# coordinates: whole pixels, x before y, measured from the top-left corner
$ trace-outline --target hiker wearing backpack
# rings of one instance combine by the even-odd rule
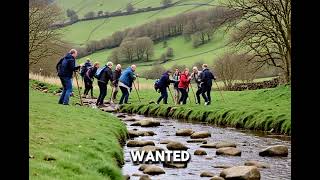
[[[99,89],[100,91],[99,96],[96,103],[97,106],[104,107],[104,99],[107,93],[107,85],[110,79],[111,82],[113,78],[112,72],[112,68],[113,64],[112,62],[108,62],[106,66],[102,69],[101,70],[97,76]],[[98,70],[97,71],[98,73]]]
[[[131,66],[124,70],[119,79],[119,87],[122,93],[122,95],[119,104],[123,104],[123,101],[126,104],[128,104],[129,93],[131,92],[132,88],[132,84],[136,77],[135,73],[134,73],[136,69],[136,65],[131,65]]]
[[[167,88],[169,87],[170,83],[175,83],[175,81],[174,80],[170,80],[170,78],[169,78],[172,72],[170,70],[163,73],[161,77],[157,83],[157,86],[161,94],[161,95],[158,99],[156,103],[157,104],[159,104],[163,98],[163,103],[166,104],[167,104],[168,95]]]
[[[202,95],[205,101],[205,105],[210,105],[211,103],[211,94],[210,96],[212,85],[212,80],[216,80],[216,79],[212,72],[208,69],[208,65],[207,64],[203,64],[202,66],[203,70],[201,74],[200,73],[201,85],[202,91]]]
[[[199,71],[197,67],[195,67],[197,66],[193,67],[192,71],[193,71],[191,75],[191,80],[194,80],[196,82],[197,86],[196,96],[197,100],[196,104],[200,104],[200,94],[202,94],[202,89],[200,85],[201,82],[200,75],[202,71]]]
[[[63,90],[62,92],[58,103],[61,104],[65,105],[69,105],[69,98],[72,92],[72,82],[73,72],[74,72],[80,69],[80,66],[76,66],[75,59],[76,58],[78,53],[77,52],[75,49],[71,49],[66,55],[65,57],[64,57],[57,63],[56,68],[59,77],[61,81],[62,87],[63,85]]]
[[[118,87],[119,81],[119,79],[121,75],[121,65],[119,64],[117,64],[115,70],[113,72],[113,78],[112,85],[113,89],[112,90],[111,101],[109,102],[114,103],[115,99],[116,101],[116,96],[118,92],[119,86]]]
[[[179,104],[186,104],[186,103],[188,96],[188,89],[190,82],[191,78],[189,74],[189,69],[187,68],[186,67],[182,74],[181,72],[180,79],[178,86],[178,87],[181,93],[181,97],[179,101]]]
[[[174,95],[175,101],[177,104],[179,100],[181,95],[180,91],[178,87],[179,82],[180,78],[180,72],[178,68],[177,69],[176,67],[175,72],[173,75],[173,80],[175,81],[174,86]]]
[[[87,99],[88,98],[88,94],[90,90],[91,92],[91,97],[89,98],[94,98],[93,93],[93,86],[94,76],[96,72],[99,67],[99,62],[95,62],[92,68],[91,66],[86,72],[84,76],[84,82],[85,86],[84,95]]]
[[[91,66],[92,68],[92,65],[89,58],[88,58],[84,65],[81,65],[80,72],[81,73],[79,73],[82,78],[83,83],[84,81],[84,77],[87,71]]]

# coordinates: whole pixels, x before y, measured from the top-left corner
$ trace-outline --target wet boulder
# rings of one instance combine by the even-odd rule
[[[151,178],[147,175],[142,175],[142,177],[141,175],[139,180],[151,180]]]
[[[219,176],[215,176],[210,179],[211,180],[225,180],[225,179]]]
[[[203,171],[200,175],[200,177],[213,177],[214,175],[214,173],[206,171],[204,173]]]
[[[235,179],[248,180],[260,180],[260,173],[257,167],[251,166],[236,166],[234,167],[228,168],[223,170],[220,174],[220,176],[226,179],[226,180],[230,179],[235,180]]]
[[[216,144],[218,143],[207,143],[209,144],[204,144],[199,147],[203,148],[216,148]]]
[[[143,173],[151,175],[165,174],[165,172],[161,167],[154,165],[150,165],[146,167],[143,171]]]
[[[173,142],[168,143],[166,147],[167,147],[168,150],[185,150],[190,149],[188,147],[183,144],[182,143],[173,141]]]
[[[237,156],[241,156],[241,151],[239,149],[232,147],[224,147],[226,148],[221,148],[216,151],[216,155],[222,155]]]
[[[167,161],[163,162],[163,167],[172,168],[186,168],[187,167],[187,163],[178,163],[166,162]]]
[[[128,133],[129,137],[132,138],[142,136],[150,136],[157,135],[152,131],[137,131],[129,130]]]
[[[201,149],[198,149],[194,151],[194,155],[207,155],[206,151],[205,151]]]
[[[135,126],[148,127],[153,127],[160,126],[160,122],[155,120],[149,119],[145,119],[143,120],[142,120],[132,123],[131,126]]]
[[[190,139],[197,139],[211,137],[211,134],[207,131],[201,131],[199,132],[194,132],[193,135],[192,133],[190,137],[192,138]]]
[[[156,151],[160,151],[160,152],[165,150],[163,148],[151,145],[147,145],[147,146],[140,147],[139,150],[141,153],[143,151],[147,153],[150,152],[155,153]]]
[[[234,147],[235,149],[236,145],[237,144],[230,142],[218,142],[217,141],[216,146],[217,149],[227,147]]]
[[[250,160],[252,161],[247,161],[243,164],[246,166],[254,166],[258,168],[270,168],[270,165],[266,163],[256,161]]]
[[[176,131],[176,136],[189,136],[195,132],[191,129],[180,129]]]
[[[283,145],[274,145],[276,146],[271,146],[265,149],[260,152],[259,153],[260,156],[270,156],[268,157],[279,156],[284,157],[288,156],[288,147]]]
[[[143,171],[149,166],[151,165],[149,164],[144,164],[140,165],[140,166],[138,170]]]
[[[169,144],[171,142],[176,142],[172,140],[162,140],[161,139],[160,144]]]
[[[200,143],[207,144],[207,140],[205,139],[191,139],[186,141],[188,142],[186,143]]]
[[[149,145],[155,146],[155,143],[152,141],[141,141],[131,140],[127,142],[127,147],[141,147]]]

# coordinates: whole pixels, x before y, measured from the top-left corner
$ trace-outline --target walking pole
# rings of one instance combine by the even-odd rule
[[[221,96],[223,100],[224,103],[225,101],[221,91],[220,90],[220,89],[216,81],[213,81],[216,83],[218,90],[219,91]]]
[[[138,92],[140,90],[139,85],[139,77],[137,77],[138,88]]]
[[[134,82],[133,83],[134,87],[136,91],[139,101],[140,102],[141,102],[140,97]]]
[[[173,97],[170,87],[168,87],[172,100],[173,98],[173,100],[175,104],[175,99]]]
[[[77,74],[78,73],[74,72],[76,80],[78,90],[79,94],[80,102],[81,106],[83,106],[83,102],[82,101],[80,88],[78,83],[78,79]]]
[[[190,86],[194,96],[195,104],[196,102],[196,96],[192,87],[191,83],[190,82]]]

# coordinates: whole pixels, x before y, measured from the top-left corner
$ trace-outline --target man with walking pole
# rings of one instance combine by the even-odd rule
[[[72,91],[72,80],[73,72],[74,72],[80,69],[80,66],[76,66],[75,61],[78,54],[76,50],[75,49],[71,49],[66,55],[66,56],[59,61],[56,66],[57,71],[63,87],[63,91],[62,92],[58,103],[61,104],[65,105],[69,105],[69,101],[70,95]]]
[[[122,93],[119,104],[124,104],[122,103],[128,104],[129,94],[131,92],[132,88],[133,81],[134,81],[136,77],[135,73],[134,73],[136,69],[136,65],[131,65],[131,66],[124,70],[119,79],[119,87]],[[139,100],[141,99],[138,96]]]
[[[203,64],[202,66],[203,70],[201,74],[200,75],[201,82],[200,85],[202,89],[202,97],[203,97],[205,101],[205,105],[210,105],[211,103],[211,94],[210,96],[212,85],[212,80],[216,80],[216,79],[212,72],[208,69],[208,65],[207,64]]]

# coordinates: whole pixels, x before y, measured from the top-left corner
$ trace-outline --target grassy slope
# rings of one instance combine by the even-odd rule
[[[72,9],[76,11],[79,17],[81,18],[87,13],[91,11],[97,12],[101,10],[104,12],[109,11],[107,12],[112,12],[117,10],[121,8],[122,11],[126,11],[125,10],[126,5],[130,2],[137,5],[134,5],[135,8],[153,7],[157,7],[161,5],[161,3],[160,5],[161,0],[151,0],[153,1],[147,0],[97,0],[57,0],[58,5],[62,8],[64,12],[68,9]],[[175,2],[178,0],[174,0],[171,2]]]
[[[57,105],[57,96],[40,93],[30,89],[29,119],[29,153],[35,157],[34,159],[29,159],[30,170],[30,178],[35,179],[122,179],[121,171],[117,164],[123,162],[123,154],[121,146],[117,140],[124,139],[126,132],[126,127],[117,119],[111,115],[104,113],[100,111],[82,107],[68,106]],[[42,160],[46,154],[54,157],[57,161],[48,161]]]
[[[201,105],[199,106],[194,104],[194,97],[191,91],[189,95],[191,102],[188,99],[187,106],[175,106],[169,93],[169,105],[148,105],[147,103],[151,100],[156,101],[160,94],[158,94],[154,91],[141,91],[139,96],[143,97],[142,103],[139,103],[136,92],[132,92],[130,101],[133,105],[126,105],[123,110],[128,111],[132,111],[140,113],[144,113],[149,109],[149,113],[164,116],[200,121],[206,121],[214,124],[225,125],[235,127],[241,127],[249,129],[263,130],[268,131],[274,128],[273,132],[291,133],[291,86],[281,86],[276,88],[237,92],[227,91],[222,91],[225,102],[223,102],[219,92],[212,92],[212,105],[208,106]],[[168,107],[179,107],[171,114],[166,114]]]
[[[185,6],[180,6],[168,8],[163,10],[158,14],[150,18],[147,18],[157,12],[155,11],[149,12],[136,14],[132,15],[115,17],[107,19],[101,19],[86,21],[79,22],[69,26],[59,29],[63,34],[63,39],[69,42],[74,43],[78,45],[82,45],[86,43],[88,38],[91,31],[97,27],[100,27],[93,32],[89,40],[100,40],[109,36],[114,32],[128,28],[140,25],[154,20],[160,18],[173,16],[178,14],[195,6],[187,5]],[[202,6],[193,10],[197,10],[210,8],[210,6]],[[199,0],[199,2],[208,2],[208,0]]]
[[[168,42],[168,47],[172,47],[174,50],[174,55],[173,60],[167,62],[163,64],[165,68],[169,68],[176,64],[180,64],[182,63],[188,66],[192,66],[196,62],[201,60],[206,63],[212,65],[214,60],[227,51],[228,51],[228,47],[223,47],[227,42],[227,37],[221,29],[215,33],[212,39],[209,43],[203,45],[197,48],[192,48],[192,41],[186,42],[182,36],[171,38]],[[109,50],[104,50],[97,52],[85,57],[78,60],[79,64],[84,62],[88,57],[94,61],[97,61],[105,63],[108,56],[111,54],[112,50],[108,49]],[[167,48],[163,48],[163,43],[159,43],[154,46],[155,54],[151,61],[154,61],[160,57],[162,53],[166,52]],[[150,62],[135,62],[138,66],[137,71],[142,71],[150,69],[152,66]],[[203,54],[196,56],[184,58],[183,57],[194,55],[199,53],[208,51],[213,49],[217,49],[216,50]],[[128,64],[124,64],[124,67],[128,66]],[[184,59],[178,59],[182,57]]]

